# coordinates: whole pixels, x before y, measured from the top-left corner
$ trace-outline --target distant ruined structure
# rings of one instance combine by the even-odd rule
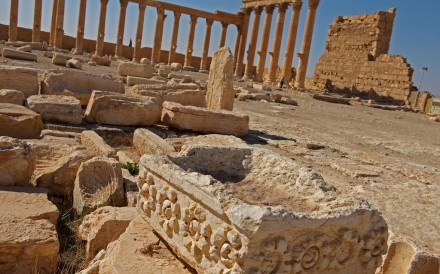
[[[316,66],[313,80],[316,87],[336,92],[347,92],[353,94],[367,94],[373,97],[385,97],[400,101],[410,100],[413,70],[404,57],[397,55],[388,54],[396,10],[392,8],[388,12],[380,11],[376,13],[353,16],[338,16],[330,27],[325,50]]]

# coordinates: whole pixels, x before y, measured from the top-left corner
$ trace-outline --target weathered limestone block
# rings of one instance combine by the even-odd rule
[[[108,244],[118,239],[121,234],[125,231],[131,221],[137,217],[138,215],[136,208],[130,207],[124,207],[122,208],[106,206],[96,210],[84,218],[79,228],[79,235],[82,240],[87,242],[86,249],[86,261],[93,259],[101,250],[106,249]]]
[[[170,64],[172,70],[175,71],[181,71],[183,68],[182,64],[174,62],[172,64],[171,62],[171,66]]]
[[[23,60],[28,61],[33,61],[37,62],[37,55],[33,53],[21,51],[9,48],[4,48],[3,51],[3,57],[7,58]]]
[[[104,66],[110,66],[111,64],[111,59],[107,57],[103,56],[92,55],[91,57],[91,61],[96,63],[97,65]]]
[[[170,153],[175,152],[174,148],[159,136],[155,134],[149,130],[140,128],[135,131],[133,137],[133,146],[140,155],[146,154],[165,155]]]
[[[93,131],[89,130],[87,130],[82,132],[81,137],[81,144],[87,148],[94,154],[98,156],[114,158],[116,158],[116,151],[105,142],[103,138]]]
[[[262,91],[272,91],[272,89],[270,85],[258,83],[254,83],[253,86],[254,89]]]
[[[73,59],[69,59],[67,62],[67,67],[72,68],[79,69],[79,71],[82,67],[82,62],[79,60]]]
[[[59,70],[61,71],[46,72],[43,77],[44,79],[41,86],[41,94],[56,95],[66,95],[73,96],[81,101],[81,105],[87,105],[93,90],[103,90],[111,92],[121,93],[125,92],[124,84],[116,78],[109,76],[101,76],[89,74],[80,71],[64,70]]]
[[[0,190],[0,219],[6,216],[13,216],[19,218],[35,220],[47,220],[52,224],[56,226],[59,214],[57,207],[47,199],[47,191],[43,188],[39,188],[7,187],[2,187]]]
[[[210,68],[208,84],[207,88],[206,101],[206,107],[213,109],[218,109],[233,110],[233,106],[235,94],[233,88],[234,66],[234,60],[233,56],[228,47],[223,47],[214,53]]]
[[[32,50],[32,46],[30,45],[23,45],[25,46],[18,47],[17,50],[27,52],[31,52]]]
[[[46,220],[36,220],[5,216],[0,219],[0,273],[55,273],[57,268],[57,263],[59,247],[59,243],[55,226]]]
[[[187,105],[201,107],[206,107],[205,92],[200,90],[190,90],[168,89],[165,86],[163,90],[147,89],[143,89],[138,86],[134,86],[129,92],[133,95],[140,96],[147,96],[156,98],[161,104],[165,101],[168,101],[178,103],[182,105]]]
[[[38,70],[34,69],[17,67],[7,66],[0,66],[0,89],[12,89],[17,90],[22,92],[26,98],[32,95],[36,95],[39,91],[39,87]]]
[[[119,65],[118,70],[118,74],[121,76],[133,76],[147,78],[151,78],[153,75],[153,67],[149,64],[142,64],[130,62],[121,62]]]
[[[167,125],[181,129],[191,130],[206,133],[214,133],[239,136],[243,136],[247,134],[249,130],[249,117],[245,115],[225,110],[216,110],[198,107],[186,106],[171,102],[164,102],[163,105],[161,121]]]
[[[240,101],[253,100],[259,101],[261,100],[270,101],[270,94],[266,93],[253,93],[247,94],[239,93],[237,97],[237,99]]]
[[[151,60],[148,58],[143,58],[140,60],[140,64],[151,64]]]
[[[140,97],[100,91],[94,91],[86,110],[85,115],[85,120],[89,122],[96,123],[115,125],[140,126],[147,126],[155,124],[160,121],[160,114],[161,110],[160,105],[155,98],[149,97]]]
[[[63,54],[55,52],[52,57],[52,64],[56,65],[65,66],[66,66],[67,61],[69,58],[69,57]]]
[[[167,78],[169,74],[170,74],[172,69],[171,70],[171,66],[165,65],[160,65],[158,70],[158,74],[159,76]]]
[[[23,105],[25,98],[24,99],[24,94],[20,91],[12,89],[0,89],[0,103],[6,103],[19,105]]]
[[[0,186],[11,186],[16,185],[25,186],[30,184],[30,180],[35,166],[35,158],[29,146],[25,141],[5,136],[0,136]]]
[[[140,164],[140,199],[138,206],[143,216],[186,262],[202,273],[312,273],[349,274],[358,273],[373,274],[382,262],[382,257],[387,251],[388,228],[386,222],[376,210],[371,209],[367,203],[336,192],[335,188],[325,182],[319,174],[302,167],[292,160],[260,149],[204,146],[192,146],[182,151],[180,155],[156,156],[143,154]]]
[[[148,85],[155,84],[165,84],[165,81],[152,79],[151,78],[147,78],[132,76],[127,76],[127,85],[132,86],[140,84],[150,84]]]
[[[79,100],[72,96],[46,95],[34,95],[29,97],[26,101],[26,106],[30,109],[40,114],[44,122],[56,122],[72,124],[81,124],[82,120],[82,115],[81,104]]]
[[[0,103],[0,136],[7,136],[16,138],[27,139],[31,139],[38,138],[44,126],[41,119],[41,116],[33,111],[28,109],[23,106],[15,105],[14,104]]]
[[[73,207],[80,215],[87,212],[90,212],[100,207],[107,206],[125,206],[125,198],[123,186],[122,167],[118,161],[112,158],[100,157],[95,157],[82,163],[78,171],[74,186],[73,201]]]

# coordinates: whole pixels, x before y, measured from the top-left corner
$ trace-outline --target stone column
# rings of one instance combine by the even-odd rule
[[[266,12],[263,29],[262,36],[262,38],[260,46],[260,50],[258,53],[259,56],[257,68],[257,74],[256,81],[261,82],[263,81],[264,71],[266,60],[268,46],[271,26],[273,13],[274,9],[275,6],[271,5],[272,6],[266,6],[265,8]]]
[[[203,50],[200,67],[200,72],[207,72],[209,71],[208,66],[208,55],[210,42],[212,25],[213,24],[213,20],[209,19],[206,19],[206,29],[205,33]]]
[[[276,74],[278,66],[280,51],[281,44],[286,11],[288,7],[288,4],[279,4],[278,7],[278,12],[277,21],[275,29],[275,34],[272,51],[271,54],[272,57],[270,62],[269,71],[269,82],[273,83],[276,82]]]
[[[144,21],[146,6],[145,4],[139,4],[139,12],[137,26],[136,37],[134,50],[133,57],[133,61],[135,62],[139,62],[140,60],[140,53],[142,38],[142,36]]]
[[[41,21],[42,11],[42,0],[35,0],[34,11],[33,29],[32,36],[32,42],[40,42]]]
[[[301,89],[305,88],[305,81],[308,63],[309,56],[313,33],[316,14],[317,9],[320,1],[318,0],[309,0],[308,5],[308,10],[302,44],[300,53],[298,53],[299,58],[298,69],[295,81],[295,87]]]
[[[125,27],[126,15],[126,11],[128,3],[128,0],[120,0],[120,9],[118,27],[117,39],[115,51],[115,55],[120,57],[121,55],[122,57],[123,45],[124,33]]]
[[[58,0],[53,0],[52,10],[51,25],[49,42],[49,46],[54,47],[55,41],[56,26],[57,14]]]
[[[293,59],[293,54],[295,49],[297,33],[298,29],[298,23],[299,21],[301,8],[303,3],[302,0],[295,0],[293,3],[292,17],[291,18],[287,42],[284,59],[283,69],[282,74],[284,78],[286,83],[290,83],[291,74]]]
[[[55,38],[55,47],[61,49],[62,47],[63,38],[64,34],[64,20],[65,4],[65,0],[58,0],[57,11],[56,23]]]
[[[18,19],[18,14],[19,0],[11,0],[10,5],[10,9],[9,28],[9,40],[10,42],[14,42],[17,41],[17,37]]]
[[[154,63],[159,63],[160,61],[161,48],[162,44],[163,33],[164,21],[166,18],[164,11],[165,10],[161,8],[157,8],[157,13],[156,24],[155,33],[152,51],[151,61]]]
[[[242,12],[244,13],[242,29],[242,33],[241,35],[239,48],[237,58],[235,70],[235,76],[240,77],[242,77],[244,73],[244,68],[243,63],[246,46],[247,41],[247,37],[249,25],[249,20],[252,9],[246,9]]]
[[[175,54],[177,48],[177,44],[179,25],[181,13],[174,12],[174,21],[173,25],[171,41],[169,53],[168,64],[170,64],[173,62]]]
[[[221,37],[219,43],[219,48],[223,48],[221,47],[225,46],[227,32],[228,24],[223,22],[220,24],[222,24],[222,28]]]
[[[242,33],[242,27],[238,25],[236,25],[237,29],[237,33],[235,41],[234,52],[234,70],[235,72],[237,61],[239,51],[240,41]]]
[[[261,16],[262,9],[261,7],[257,7],[254,11],[255,11],[255,13],[253,21],[252,29],[247,56],[247,62],[246,64],[244,78],[248,79],[252,76],[252,72],[254,63],[256,47],[257,42],[258,38],[258,34]]]
[[[191,61],[193,49],[193,46],[195,31],[197,20],[198,17],[193,15],[191,15],[190,22],[190,27],[188,35],[187,46],[185,58],[184,69],[185,67],[187,68],[191,67]]]
[[[106,15],[108,0],[101,0],[100,12],[97,39],[96,46],[96,50],[95,54],[99,56],[103,55],[104,40],[105,32],[105,27]]]
[[[78,19],[77,31],[76,44],[76,48],[74,54],[81,55],[83,52],[84,31],[85,29],[85,18],[86,12],[87,0],[81,0],[80,3]]]

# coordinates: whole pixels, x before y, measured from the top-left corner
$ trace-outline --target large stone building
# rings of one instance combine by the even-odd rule
[[[346,92],[354,94],[367,94],[373,97],[388,97],[400,101],[404,101],[410,98],[413,70],[404,57],[397,55],[388,54],[393,26],[396,13],[396,9],[392,8],[388,12],[380,11],[376,13],[353,16],[338,16],[330,27],[325,49],[316,66],[313,80],[316,87],[337,92]]]

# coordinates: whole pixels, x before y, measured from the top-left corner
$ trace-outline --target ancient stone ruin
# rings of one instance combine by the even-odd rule
[[[412,78],[413,70],[404,57],[397,55],[388,54],[396,12],[394,8],[386,12],[381,11],[373,14],[367,14],[352,16],[338,16],[330,27],[327,40],[325,51],[316,65],[313,82],[319,88],[337,92],[348,92],[355,95],[366,94],[373,98],[386,97],[401,101],[408,100],[412,87]]]

